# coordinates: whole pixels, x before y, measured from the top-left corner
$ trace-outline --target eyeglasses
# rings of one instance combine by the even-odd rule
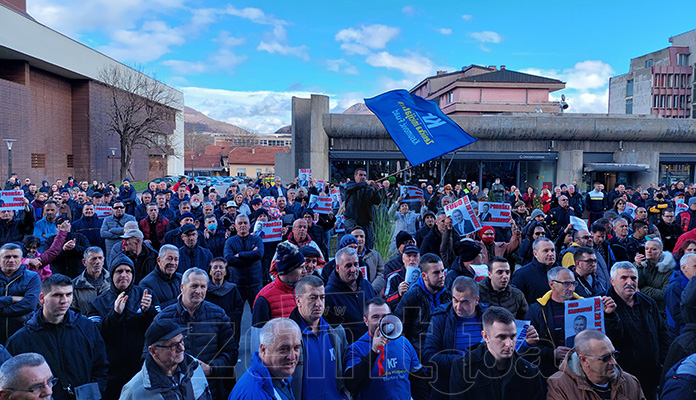
[[[123,209],[126,207],[122,206],[114,206],[113,209]]]
[[[546,236],[545,232],[534,232],[533,235],[536,236]]]
[[[157,348],[168,349],[171,351],[173,351],[177,350],[180,345],[183,346],[185,341],[188,337],[187,335],[183,335],[182,339],[179,341],[169,345],[155,345],[153,346]]]
[[[553,280],[553,282],[561,284],[566,288],[578,286],[576,281],[570,281],[566,282],[555,280]]]
[[[584,263],[591,264],[596,264],[598,260],[596,259],[587,259],[585,260],[577,260],[579,261],[586,262]]]
[[[614,351],[613,353],[609,353],[605,355],[600,357],[589,355],[584,355],[584,357],[587,357],[595,359],[600,360],[605,363],[609,362],[612,358],[616,360],[619,356],[619,351]]]
[[[37,384],[32,387],[28,389],[16,389],[8,388],[8,390],[13,391],[31,393],[37,395],[41,393],[46,387],[52,388],[58,383],[59,379],[54,377],[45,382]]]

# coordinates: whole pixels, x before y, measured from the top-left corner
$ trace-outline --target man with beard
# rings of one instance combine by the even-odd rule
[[[510,284],[510,266],[506,258],[500,257],[493,257],[488,264],[488,276],[479,282],[479,290],[480,302],[489,306],[496,306],[504,308],[509,311],[519,319],[523,319],[529,307],[522,291],[518,289]]]
[[[140,360],[144,342],[145,332],[157,314],[159,307],[147,290],[134,285],[134,266],[132,260],[121,253],[112,261],[111,270],[110,288],[91,302],[89,314],[89,319],[99,327],[106,346],[107,356],[110,363],[107,386],[104,396],[105,400],[118,399],[122,387],[137,373],[141,366]]]

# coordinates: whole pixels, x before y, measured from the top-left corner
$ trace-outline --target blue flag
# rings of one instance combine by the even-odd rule
[[[380,120],[389,134],[410,163],[415,166],[472,143],[477,140],[466,133],[462,128],[443,113],[435,102],[426,100],[405,90],[393,90],[369,99],[365,99],[365,104]]]

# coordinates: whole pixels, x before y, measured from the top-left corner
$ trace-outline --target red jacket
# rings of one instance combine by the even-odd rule
[[[294,287],[289,286],[281,281],[280,279],[275,279],[274,281],[264,287],[258,294],[256,298],[262,297],[266,299],[270,307],[271,314],[270,317],[271,319],[280,317],[287,318],[296,306],[294,292]]]
[[[158,214],[158,219],[156,225],[156,234],[160,242],[163,240],[169,220],[159,215]],[[144,240],[148,240],[150,236],[150,228],[149,217],[146,217],[139,222],[139,226],[144,236]]]

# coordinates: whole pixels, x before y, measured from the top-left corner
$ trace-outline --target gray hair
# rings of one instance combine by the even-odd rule
[[[619,223],[623,222],[627,224],[629,223],[623,218],[616,218],[613,223],[613,227],[616,227]]]
[[[619,261],[621,262],[616,262],[612,267],[610,271],[610,275],[612,279],[616,279],[617,273],[618,275],[618,270],[633,270],[636,274],[637,276],[638,272],[636,266],[632,263],[628,261]]]
[[[353,249],[349,247],[345,247],[339,250],[338,250],[335,256],[336,264],[337,265],[341,264],[341,260],[347,256],[353,256],[357,258],[358,258],[358,256],[357,252]]]
[[[653,239],[649,239],[646,241],[646,245],[648,243],[657,243],[661,251],[662,249],[663,251],[664,247],[662,240],[658,238],[651,238]]]
[[[167,244],[166,245],[162,245],[159,251],[158,256],[159,258],[163,258],[165,255],[167,251],[174,251],[178,253],[179,251],[177,247],[173,245]]]
[[[83,253],[83,259],[86,260],[88,259],[90,254],[95,253],[100,253],[104,256],[104,252],[100,247],[96,246],[89,246]]]
[[[549,243],[555,247],[554,242],[549,239],[545,237],[544,237],[536,239],[533,243],[533,250],[536,251],[537,251],[542,242],[547,242]]]
[[[479,296],[479,287],[475,280],[469,277],[461,276],[454,280],[452,287],[452,291],[456,291],[462,293],[468,291],[475,296]]]
[[[205,271],[200,268],[196,267],[192,267],[192,268],[187,269],[183,274],[181,282],[182,285],[187,285],[190,279],[191,274],[192,275],[201,275],[205,277],[207,282],[208,281],[209,281],[208,275]]]
[[[578,355],[588,355],[591,350],[590,344],[591,340],[599,340],[597,341],[609,340],[608,338],[602,331],[594,329],[586,329],[576,335],[575,340],[575,349]]]
[[[551,268],[547,273],[547,277],[548,281],[552,281],[557,280],[559,276],[561,271],[566,271],[572,275],[573,273],[568,268],[560,266],[558,266]]]
[[[274,318],[266,323],[261,330],[259,338],[261,343],[264,347],[268,347],[276,342],[278,332],[290,330],[298,337],[301,335],[299,327],[296,322],[288,318]]]
[[[690,253],[692,254],[686,254],[681,257],[679,263],[680,266],[683,266],[688,264],[689,259],[694,258],[696,258],[696,254]]]
[[[241,213],[235,217],[235,223],[236,223],[241,219],[247,219],[245,220],[249,221],[248,215]]]
[[[0,251],[5,250],[18,250],[22,251],[22,247],[16,243],[11,242],[5,244],[0,247]]]
[[[129,221],[124,224],[124,231],[131,230],[139,229],[139,226],[137,222],[135,221]]]
[[[37,353],[33,353],[25,353],[19,354],[9,359],[0,366],[0,390],[15,388],[18,384],[19,379],[21,376],[21,369],[25,367],[37,367],[47,363],[43,356]]]

